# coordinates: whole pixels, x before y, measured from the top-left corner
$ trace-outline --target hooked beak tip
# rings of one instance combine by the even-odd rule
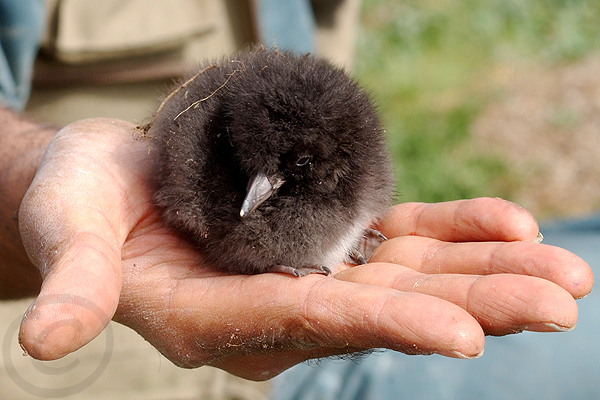
[[[246,218],[275,192],[283,182],[282,180],[277,180],[273,185],[265,173],[259,172],[252,176],[248,184],[247,192],[240,210],[240,218],[245,219]]]

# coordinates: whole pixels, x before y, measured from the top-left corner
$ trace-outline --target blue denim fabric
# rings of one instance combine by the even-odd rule
[[[486,338],[485,352],[481,358],[473,360],[459,360],[436,356],[409,356],[391,351],[372,355],[358,363],[326,360],[315,366],[301,364],[286,371],[275,379],[271,400],[315,400],[319,399],[360,400],[435,399],[439,400],[472,399],[501,400],[540,399],[600,399],[600,380],[597,375],[600,368],[600,292],[593,291],[587,298],[578,301],[579,315],[577,327],[569,333],[538,333],[526,332],[511,336]],[[583,220],[548,224],[540,228],[545,237],[543,243],[562,247],[578,255],[588,263],[596,275],[600,274],[600,215]]]
[[[30,92],[34,60],[38,50],[40,40],[44,25],[44,0],[0,0],[0,102],[2,106],[19,110],[23,109]]]
[[[298,53],[315,53],[315,29],[316,23],[310,0],[258,0],[257,4],[258,26],[261,42],[267,47],[273,47],[273,45],[282,50],[289,50]]]

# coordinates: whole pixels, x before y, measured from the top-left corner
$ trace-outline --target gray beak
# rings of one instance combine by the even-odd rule
[[[283,179],[275,178],[273,184],[263,172],[257,172],[249,181],[246,196],[242,204],[240,212],[240,216],[242,219],[246,218],[249,214],[257,208],[273,194],[284,182]]]

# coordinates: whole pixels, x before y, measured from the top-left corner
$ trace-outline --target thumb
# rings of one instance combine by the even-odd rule
[[[43,280],[40,293],[23,317],[19,334],[19,341],[24,350],[36,359],[51,360],[62,357],[78,349],[100,334],[112,317],[118,304],[121,283],[120,246],[122,233],[119,228],[121,215],[119,186],[111,183],[111,174],[106,171],[101,160],[92,156],[84,149],[93,149],[95,154],[102,153],[102,142],[91,128],[85,134],[69,125],[58,133],[50,144],[33,181],[21,204],[19,212],[19,227],[23,243],[32,262],[40,270]]]
[[[49,266],[39,295],[24,315],[19,334],[19,341],[24,351],[36,359],[52,360],[62,357],[80,348],[92,340],[103,331],[114,313],[118,303],[120,288],[120,277],[115,267],[114,253],[97,241],[84,236],[74,242],[55,263]]]

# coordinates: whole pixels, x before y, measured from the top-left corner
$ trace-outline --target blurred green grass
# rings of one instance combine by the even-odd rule
[[[574,62],[600,46],[600,0],[363,0],[362,21],[357,50],[355,73],[362,85],[371,91],[381,112],[393,156],[397,183],[397,201],[441,201],[482,196],[496,196],[510,199],[517,188],[527,183],[499,155],[474,144],[471,126],[486,104],[494,99],[498,89],[494,84],[493,73],[503,66],[533,63],[556,64]]]

